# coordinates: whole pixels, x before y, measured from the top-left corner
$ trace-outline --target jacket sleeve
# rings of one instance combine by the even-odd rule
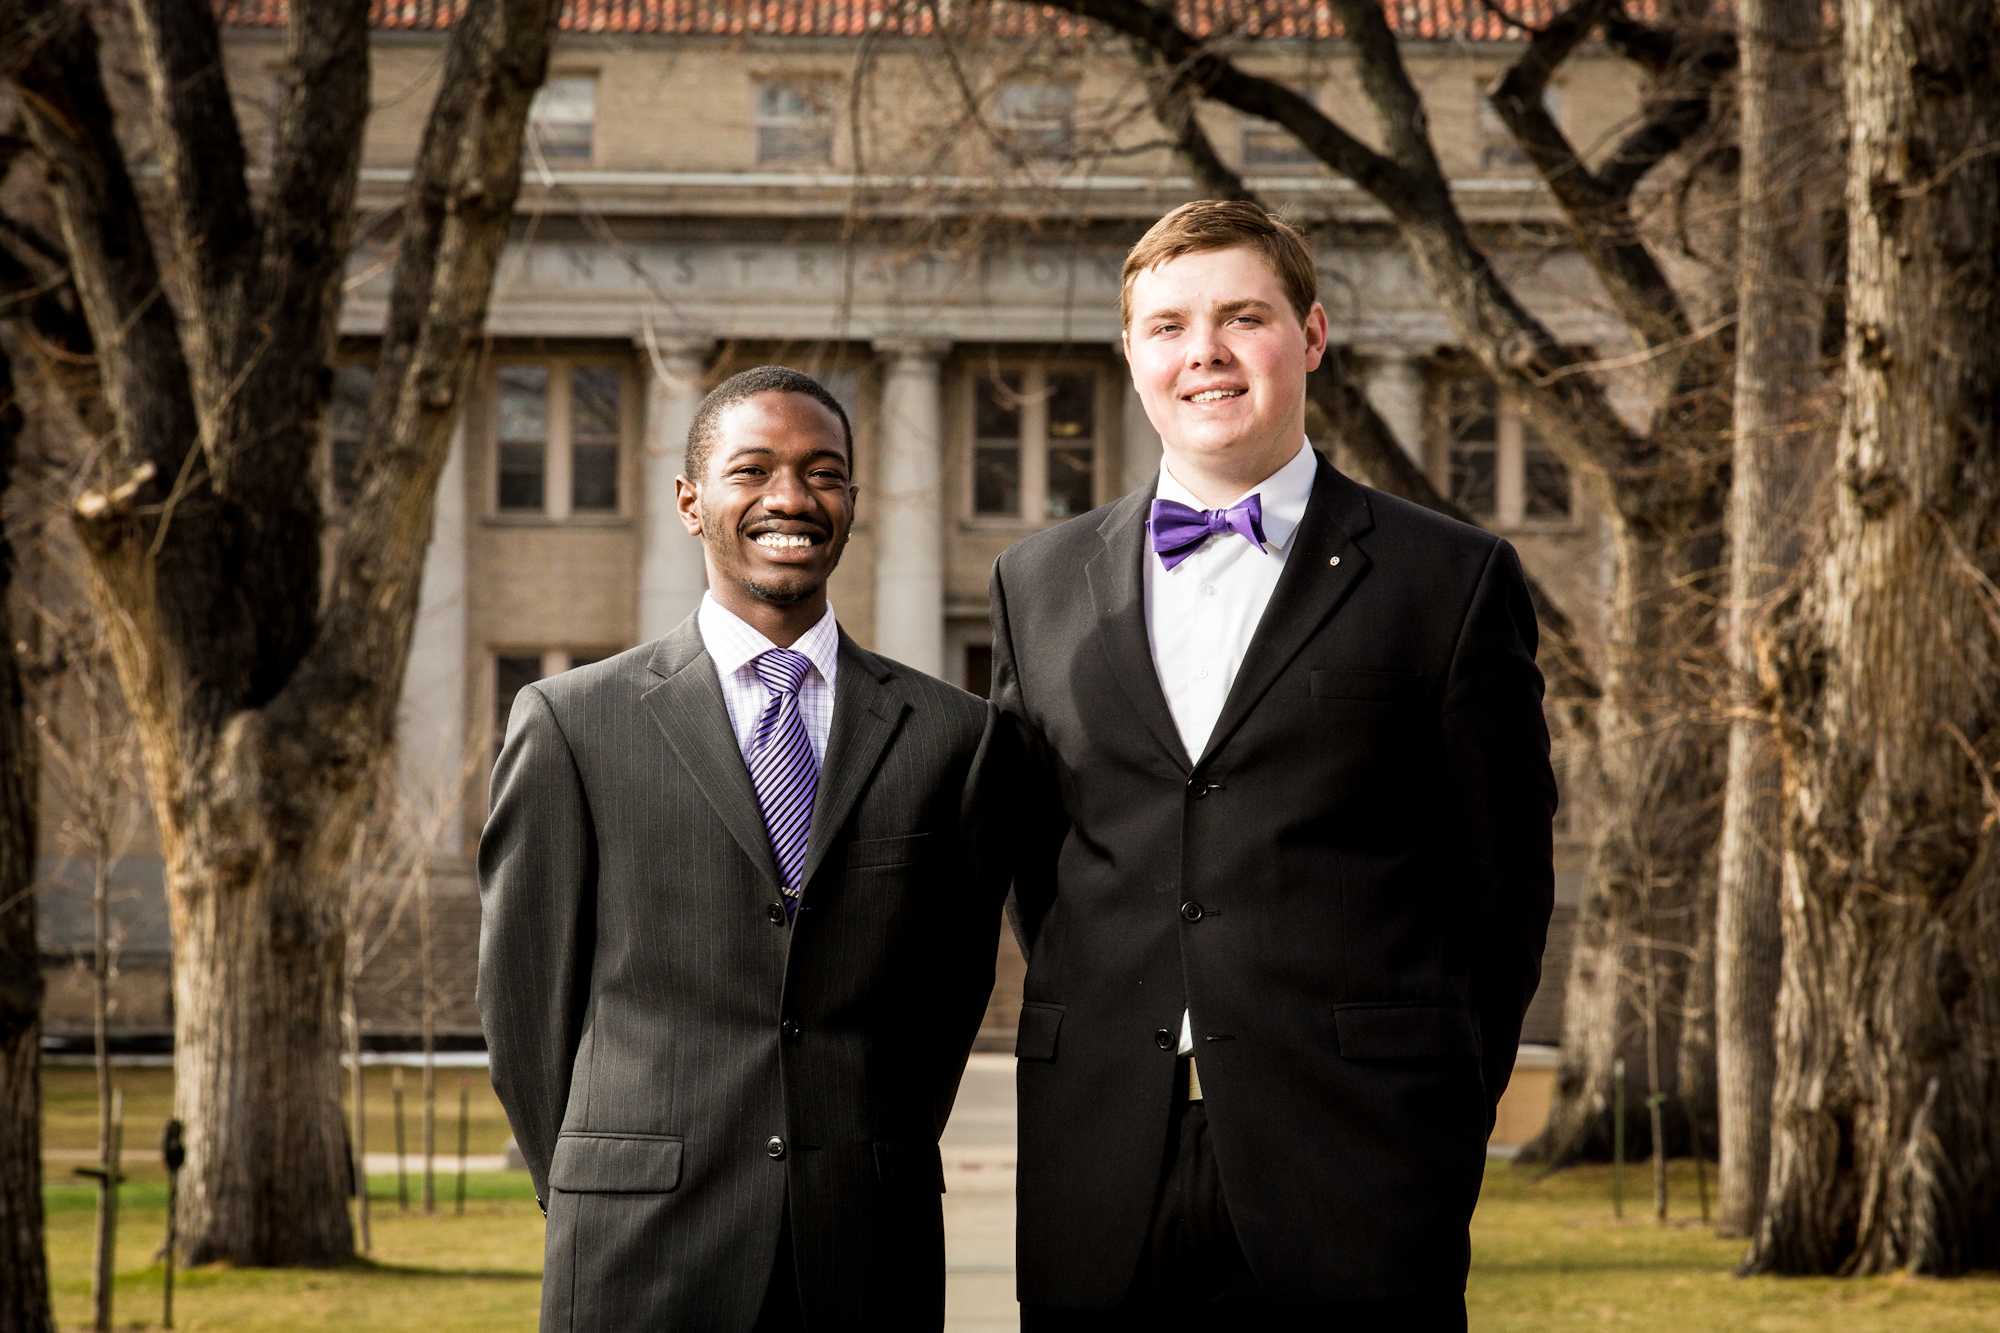
[[[995,769],[1004,769],[1006,778],[988,782],[990,802],[1004,803],[1005,840],[995,845],[995,860],[1007,882],[1006,913],[1024,956],[1031,959],[1055,899],[1057,857],[1067,825],[1055,765],[1023,688],[1000,562],[995,563],[990,586],[990,613],[993,643],[991,698],[996,709]]]
[[[993,988],[1002,900],[1006,892],[1004,809],[997,797],[1011,785],[1011,768],[1000,745],[996,711],[989,702],[984,708],[983,723],[961,794],[956,874],[963,891],[958,895],[947,948],[938,949],[933,992],[938,998],[932,1017],[937,1031],[933,1041],[940,1060],[935,1111],[937,1131],[943,1132]]]
[[[1456,792],[1474,911],[1471,917],[1471,1001],[1481,1037],[1482,1072],[1491,1108],[1496,1107],[1514,1067],[1525,1012],[1537,988],[1553,899],[1552,824],[1557,798],[1542,703],[1543,681],[1535,662],[1537,627],[1519,560],[1510,544],[1498,540],[1489,554],[1461,627],[1444,696],[1442,727],[1451,779]]]
[[[477,994],[493,1084],[530,1171],[537,1200],[546,1206],[550,1162],[567,1102],[588,991],[595,880],[594,836],[582,785],[567,741],[542,691],[531,685],[517,694],[491,785],[492,802],[478,851],[481,910]]]

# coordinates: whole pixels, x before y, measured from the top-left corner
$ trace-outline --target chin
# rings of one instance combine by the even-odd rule
[[[824,582],[807,580],[792,584],[777,584],[768,582],[746,581],[744,586],[758,600],[772,606],[789,607],[809,599],[824,587]]]

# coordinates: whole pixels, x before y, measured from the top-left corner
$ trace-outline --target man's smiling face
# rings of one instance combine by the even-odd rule
[[[825,582],[839,560],[851,531],[856,493],[840,420],[819,402],[800,393],[769,390],[730,405],[720,414],[699,480],[680,479],[676,497],[685,527],[702,539],[710,589],[726,608],[753,625],[796,623],[797,633],[811,627],[825,610]]]
[[[1326,315],[1316,302],[1302,322],[1291,306],[1279,276],[1260,253],[1247,245],[1179,255],[1135,275],[1130,292],[1131,320],[1123,336],[1134,385],[1177,478],[1192,486],[1197,475],[1243,479],[1247,486],[1277,470],[1296,452],[1303,438],[1305,376],[1319,364],[1326,342]]]

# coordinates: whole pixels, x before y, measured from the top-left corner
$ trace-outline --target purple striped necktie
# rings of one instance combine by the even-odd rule
[[[776,648],[755,657],[751,666],[771,695],[757,722],[747,765],[771,843],[788,918],[795,912],[807,850],[818,765],[800,708],[798,692],[812,661],[804,654]]]

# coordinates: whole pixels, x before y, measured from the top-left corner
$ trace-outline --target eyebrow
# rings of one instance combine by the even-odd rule
[[[777,452],[768,446],[756,445],[743,445],[731,449],[725,456],[724,462],[732,462],[749,458],[772,458]],[[831,459],[849,467],[849,461],[841,450],[828,447],[817,449],[807,455],[804,461],[809,462],[822,459]]]
[[[1213,307],[1218,318],[1226,319],[1245,312],[1269,313],[1275,308],[1268,302],[1254,298],[1242,298],[1218,303]],[[1171,307],[1151,311],[1142,316],[1139,322],[1150,323],[1166,320],[1185,320],[1189,314],[1185,308]]]

